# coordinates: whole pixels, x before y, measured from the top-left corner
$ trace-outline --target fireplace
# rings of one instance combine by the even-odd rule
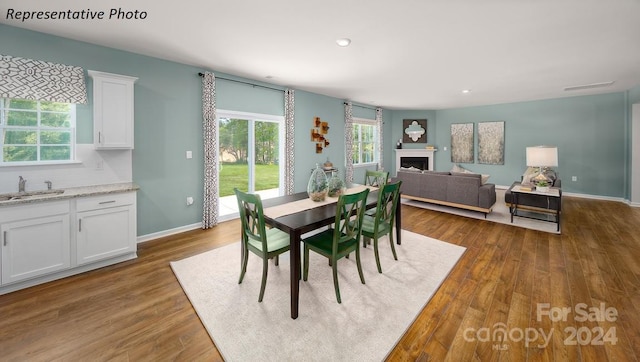
[[[428,170],[429,168],[429,157],[401,157],[400,160],[400,167],[405,168],[416,168],[422,170]]]
[[[395,165],[396,175],[400,167],[415,167],[424,170],[435,170],[435,165],[434,165],[436,149],[408,149],[405,148],[401,149],[395,149]]]

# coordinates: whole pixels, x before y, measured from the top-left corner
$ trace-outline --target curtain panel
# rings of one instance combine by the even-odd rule
[[[206,71],[202,77],[202,101],[203,123],[204,155],[204,189],[203,212],[202,229],[207,229],[217,225],[218,213],[218,176],[217,167],[218,163],[217,142],[217,122],[215,96],[215,77],[213,73]]]
[[[345,153],[346,157],[345,168],[345,180],[348,184],[353,182],[353,119],[353,109],[352,102],[345,102]]]
[[[11,98],[46,101],[66,103],[87,104],[87,94],[83,67],[79,67],[5,55],[0,55],[0,98]]]
[[[285,194],[290,195],[294,193],[295,155],[294,143],[295,141],[295,120],[294,116],[295,102],[295,91],[288,88],[285,92],[285,173],[285,181],[284,179]]]
[[[378,151],[377,149],[378,155],[378,163],[377,170],[383,170],[383,128],[382,109],[378,107],[376,109],[376,123],[377,135]]]

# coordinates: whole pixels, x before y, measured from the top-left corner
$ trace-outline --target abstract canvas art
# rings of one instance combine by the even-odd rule
[[[499,165],[504,165],[504,122],[499,121],[497,122],[482,122],[478,123],[478,163],[482,164]]]
[[[451,124],[451,162],[456,163],[474,163],[474,123],[462,123],[460,124]]]

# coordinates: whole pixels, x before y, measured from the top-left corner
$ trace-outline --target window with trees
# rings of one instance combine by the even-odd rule
[[[218,110],[218,141],[220,165],[219,170],[219,197],[234,196],[233,188],[237,188],[243,191],[254,192],[264,192],[277,197],[283,188],[284,170],[280,168],[280,158],[283,153],[284,144],[280,141],[284,136],[283,117],[270,115]]]
[[[377,162],[376,151],[376,125],[375,120],[359,119],[353,119],[353,149],[352,157],[353,165],[359,165],[373,163]]]
[[[2,150],[0,154],[0,164],[30,164],[51,163],[65,161],[70,161],[74,159],[75,136],[75,104],[29,100],[1,98],[0,103],[0,146]]]

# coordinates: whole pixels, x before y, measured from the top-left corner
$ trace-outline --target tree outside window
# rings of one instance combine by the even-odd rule
[[[376,155],[375,151],[376,147],[376,126],[372,124],[363,122],[361,123],[354,120],[353,129],[353,147],[352,160],[354,165],[370,163],[376,162]]]

